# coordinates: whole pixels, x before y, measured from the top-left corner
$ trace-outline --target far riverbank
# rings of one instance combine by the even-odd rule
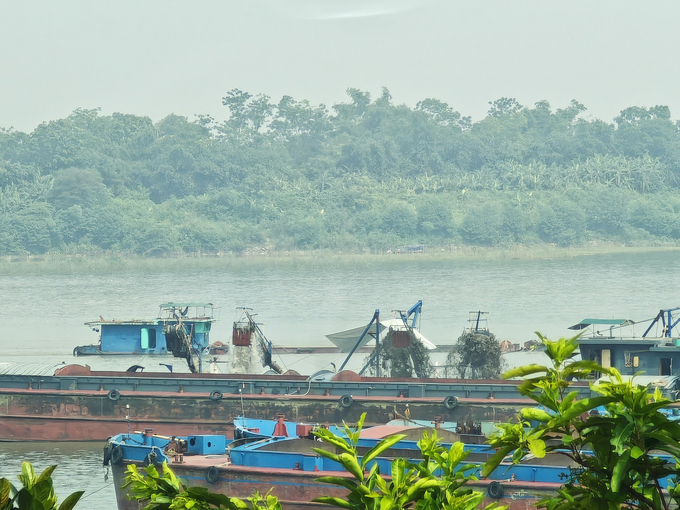
[[[339,269],[420,262],[461,261],[542,260],[609,255],[623,255],[680,251],[679,246],[631,246],[608,244],[594,244],[587,246],[565,248],[548,245],[497,247],[492,248],[463,246],[439,247],[425,247],[422,251],[409,253],[388,251],[355,253],[332,250],[294,251],[270,251],[262,249],[236,254],[208,255],[204,254],[182,255],[163,257],[146,257],[114,253],[80,254],[65,254],[57,253],[41,255],[5,256],[0,258],[0,274],[5,275],[37,274],[114,273],[158,271],[228,269],[235,270],[262,267],[278,268],[313,267]]]

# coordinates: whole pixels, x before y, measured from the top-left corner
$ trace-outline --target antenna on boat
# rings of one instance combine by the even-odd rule
[[[245,426],[245,414],[244,409],[243,396],[242,389],[243,388],[239,387],[239,392],[240,396],[241,404],[242,411],[241,416],[243,416],[244,422],[244,428]]]
[[[126,404],[126,413],[127,429],[128,437],[130,434],[130,408],[129,404]]]

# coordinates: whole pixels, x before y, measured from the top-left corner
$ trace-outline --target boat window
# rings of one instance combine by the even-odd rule
[[[152,328],[141,328],[141,349],[156,349],[156,330]]]
[[[590,356],[590,360],[598,364],[602,364],[600,362],[601,355],[601,351],[593,349],[589,351]]]
[[[659,375],[663,376],[667,376],[671,375],[672,363],[672,359],[670,358],[660,358],[660,360]]]
[[[194,328],[195,333],[203,333],[210,332],[211,327],[211,323],[206,323],[199,322],[195,323]]]
[[[633,367],[633,357],[631,352],[625,350],[624,355],[624,367],[629,368]]]

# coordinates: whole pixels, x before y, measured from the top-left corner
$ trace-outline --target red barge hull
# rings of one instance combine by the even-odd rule
[[[207,482],[205,474],[209,467],[219,463],[218,455],[210,458],[191,459],[191,464],[172,464],[173,471],[186,485],[204,487],[214,493],[245,499],[253,495],[257,491],[264,495],[272,488],[272,494],[278,497],[285,510],[327,510],[330,506],[311,502],[314,498],[325,496],[347,498],[348,490],[319,482],[314,479],[320,476],[335,476],[354,479],[345,472],[326,471],[315,473],[287,469],[265,468],[258,468],[230,465],[218,467],[219,475],[216,483]],[[508,506],[508,510],[526,510],[535,509],[537,501],[554,494],[561,485],[556,483],[507,481],[503,483],[503,498],[496,499],[486,496],[483,502],[483,506],[496,502]],[[147,504],[127,499],[127,491],[119,488],[124,484],[126,463],[112,465],[113,477],[119,510],[140,510]],[[467,484],[472,488],[486,493],[490,480]],[[135,463],[141,469],[143,464]]]
[[[105,392],[91,393],[70,391],[54,392],[47,390],[17,390],[11,391],[0,389],[0,441],[99,441],[126,431],[141,431],[147,428],[161,430],[168,435],[183,436],[201,434],[232,435],[234,418],[244,414],[256,419],[271,419],[281,414],[292,420],[313,423],[326,423],[357,422],[362,413],[367,413],[367,425],[383,424],[405,413],[408,403],[411,419],[451,421],[471,420],[480,421],[496,421],[507,420],[521,408],[531,405],[531,401],[522,399],[504,400],[459,399],[456,409],[447,409],[440,398],[432,397],[410,398],[380,397],[354,397],[351,407],[343,407],[336,396],[282,396],[262,395],[224,396],[216,402],[205,395],[165,393],[120,392],[119,400],[111,401]]]
[[[58,370],[53,376],[0,375],[0,441],[100,441],[118,433],[149,428],[171,435],[217,434],[231,436],[233,418],[241,415],[268,420],[280,415],[297,422],[338,424],[343,421],[356,422],[363,412],[367,414],[367,424],[382,424],[404,415],[419,420],[471,423],[507,421],[521,408],[533,405],[532,401],[519,397],[515,381],[485,381],[479,380],[362,378],[351,372],[339,372],[326,381],[294,375],[273,376],[251,375],[92,372],[86,367],[71,365]],[[588,385],[582,388],[589,394]]]

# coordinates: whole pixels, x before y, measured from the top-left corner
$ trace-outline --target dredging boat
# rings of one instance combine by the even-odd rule
[[[260,419],[270,419],[280,414],[297,421],[338,423],[358,420],[362,413],[367,413],[369,424],[383,424],[401,416],[415,420],[466,423],[469,430],[481,430],[495,422],[508,419],[530,402],[519,394],[516,381],[443,379],[426,377],[423,364],[413,363],[416,376],[380,377],[381,335],[395,348],[407,354],[418,339],[414,332],[422,301],[408,311],[396,313],[397,322],[385,326],[377,309],[369,324],[354,333],[354,344],[338,371],[322,370],[311,375],[283,371],[272,359],[272,347],[248,310],[243,308],[243,316],[233,324],[232,349],[255,350],[268,370],[264,375],[202,373],[202,356],[208,345],[207,331],[199,335],[195,324],[183,318],[185,306],[172,305],[178,321],[164,325],[164,331],[173,328],[176,341],[166,344],[175,356],[185,358],[193,373],[116,372],[92,371],[88,366],[76,365],[59,366],[55,370],[24,373],[0,369],[0,440],[73,441],[105,440],[115,431],[129,427],[133,430],[156,429],[171,435],[216,434],[232,437],[234,417],[245,414]],[[345,369],[348,361],[367,339],[376,341],[376,347],[359,374]],[[579,390],[585,396],[591,394],[587,383],[580,383]],[[373,377],[362,375],[371,364],[377,369]],[[210,323],[206,318],[205,331]]]
[[[98,320],[84,323],[100,336],[98,344],[74,347],[73,356],[106,355],[156,355],[171,354],[188,349],[190,345],[208,345],[212,323],[216,321],[215,314],[215,306],[211,303],[169,303],[161,304],[158,317],[154,319],[106,320],[101,316]]]

